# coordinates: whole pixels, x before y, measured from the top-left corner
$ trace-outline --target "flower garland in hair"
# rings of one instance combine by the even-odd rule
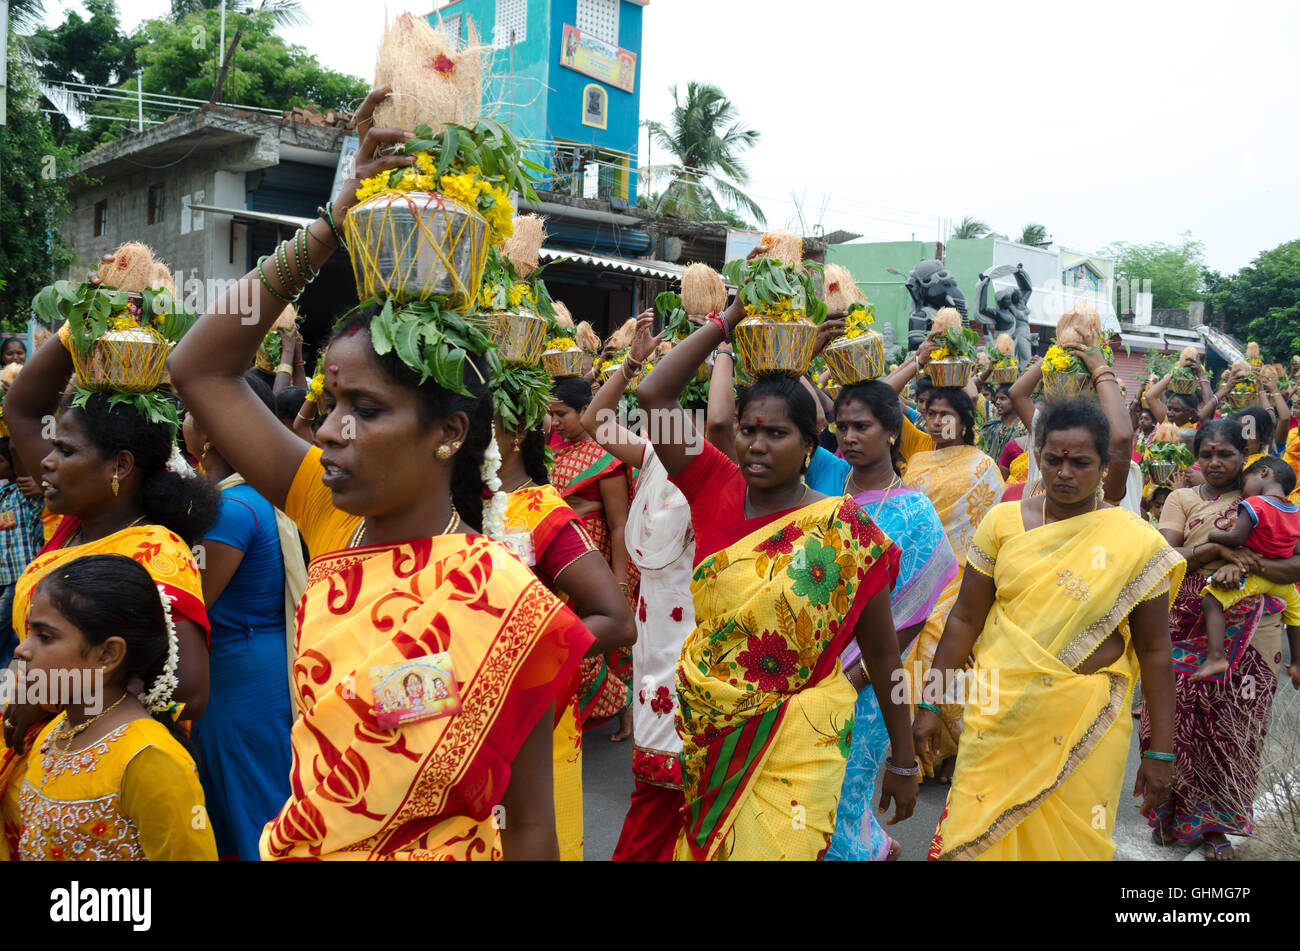
[[[178,667],[179,645],[171,610],[171,604],[175,598],[168,594],[162,585],[156,585],[163,608],[168,640],[168,654],[163,670],[153,683],[147,693],[140,696],[140,702],[150,713],[160,713],[172,710],[175,705],[173,701],[174,692],[179,685],[176,675]]]
[[[501,456],[498,444],[494,433],[485,451],[480,471],[481,478],[491,497],[484,506],[483,521],[483,532],[490,538],[500,540],[505,534],[505,515],[509,497],[501,489],[502,484],[499,478]]]
[[[177,444],[173,443],[170,456],[165,465],[167,470],[186,479],[196,477],[197,473],[194,469],[182,455]]]

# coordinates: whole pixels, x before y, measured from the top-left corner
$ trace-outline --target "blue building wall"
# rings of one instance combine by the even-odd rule
[[[630,167],[635,168],[640,116],[642,19],[642,5],[624,0],[620,4],[618,46],[637,54],[634,92],[629,93],[560,64],[564,24],[576,25],[577,0],[528,0],[526,38],[511,48],[496,49],[488,59],[483,99],[489,112],[501,121],[509,121],[515,134],[525,140],[562,140],[630,154]],[[496,0],[457,0],[429,17],[431,24],[461,14],[462,39],[467,36],[467,20],[473,23],[481,44],[492,44]],[[602,129],[582,123],[583,100],[588,85],[602,85],[608,96],[607,128]],[[552,156],[549,148],[535,149],[530,157],[549,166]],[[636,202],[636,176],[629,171],[626,184],[629,203]]]

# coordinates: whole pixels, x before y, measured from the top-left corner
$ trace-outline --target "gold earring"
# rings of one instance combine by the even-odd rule
[[[522,433],[516,432],[514,438],[514,451],[519,452],[520,451],[522,439]]]
[[[201,466],[205,464],[207,454],[208,454],[212,447],[212,445],[209,441],[205,441],[201,452],[200,461]]]
[[[443,461],[450,459],[453,453],[452,447],[444,443],[443,445],[439,446],[436,452],[437,458]]]
[[[118,496],[120,487],[118,471],[115,469],[111,482],[111,487],[114,497]]]
[[[889,441],[891,446],[893,446],[894,445],[896,441],[896,437],[891,436]]]

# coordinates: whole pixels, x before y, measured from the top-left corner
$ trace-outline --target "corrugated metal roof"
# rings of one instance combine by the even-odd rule
[[[601,255],[558,249],[542,248],[539,255],[543,260],[552,261],[563,259],[569,262],[583,264],[605,270],[645,277],[651,277],[669,280],[680,280],[683,269],[682,265],[651,259],[635,259]]]

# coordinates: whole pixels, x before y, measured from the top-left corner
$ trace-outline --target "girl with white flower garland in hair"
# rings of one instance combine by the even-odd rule
[[[299,714],[291,731],[293,758],[289,800],[261,834],[262,859],[556,859],[551,761],[554,706],[592,640],[577,618],[500,543],[478,533],[500,534],[502,494],[484,507],[484,487],[498,488],[486,354],[490,345],[477,320],[447,312],[415,327],[424,374],[386,336],[393,320],[420,321],[420,308],[398,303],[355,311],[341,321],[322,358],[324,391],[332,405],[311,446],[284,428],[251,391],[241,374],[285,300],[297,296],[339,246],[363,180],[415,165],[414,155],[379,151],[413,138],[407,131],[373,128],[373,111],[390,90],[380,86],[356,113],[361,140],[355,171],[334,202],[202,318],[168,360],[173,380],[210,442],[253,488],[295,520],[312,554],[306,593],[298,609],[293,688]],[[428,378],[454,364],[457,380]]]
[[[204,816],[204,798],[196,770],[172,715],[180,652],[171,596],[135,560],[118,554],[78,557],[46,575],[35,588],[28,617],[28,636],[17,649],[28,686],[74,672],[85,678],[102,676],[102,686],[89,701],[56,704],[57,715],[39,733],[18,786],[22,828],[16,856],[24,861],[71,860],[216,860],[216,849],[210,822],[194,820]]]

